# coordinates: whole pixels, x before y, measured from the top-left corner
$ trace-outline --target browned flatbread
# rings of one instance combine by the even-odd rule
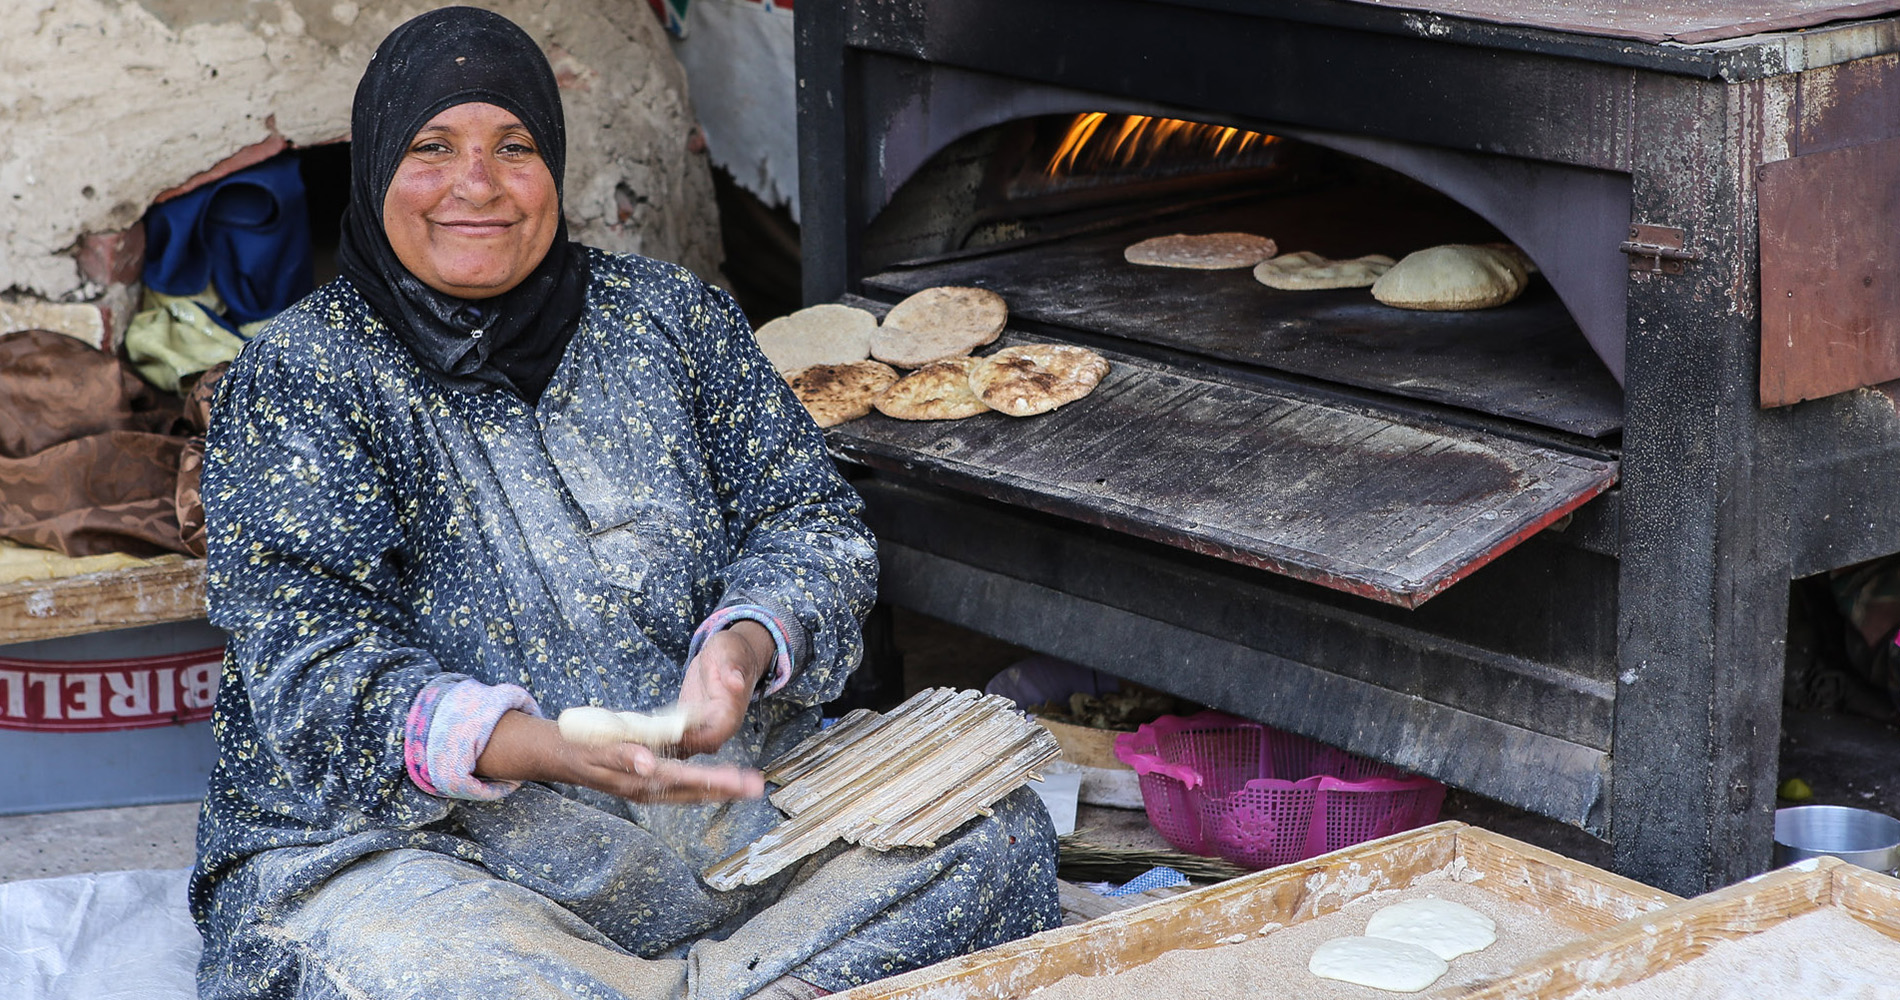
[[[875,361],[863,360],[844,364],[811,366],[790,374],[787,379],[795,394],[820,427],[831,427],[868,414],[875,399],[894,384],[899,376],[892,368]]]
[[[1109,371],[1109,364],[1102,356],[1084,348],[1066,345],[1033,344],[1010,347],[982,359],[970,374],[971,387],[982,401],[992,408],[1013,416],[1029,416],[1045,412],[1088,395]]]
[[[979,287],[939,286],[918,291],[892,308],[871,340],[871,357],[901,367],[916,368],[944,358],[965,355],[976,348],[995,341],[1005,327],[1008,319],[1007,305],[999,294]]]
[[[970,384],[970,374],[984,359],[970,357],[958,357],[931,363],[905,376],[874,402],[876,410],[894,418],[908,420],[959,419],[987,411],[991,408],[977,397]]]
[[[1143,240],[1127,247],[1124,252],[1125,259],[1133,264],[1194,269],[1215,269],[1250,268],[1275,255],[1277,248],[1274,240],[1253,234],[1234,232],[1204,234],[1176,234]]]

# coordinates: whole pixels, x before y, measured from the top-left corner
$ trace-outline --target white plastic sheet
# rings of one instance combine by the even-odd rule
[[[88,874],[0,884],[0,995],[9,1000],[195,1000],[195,971],[202,945],[186,905],[187,869]]]

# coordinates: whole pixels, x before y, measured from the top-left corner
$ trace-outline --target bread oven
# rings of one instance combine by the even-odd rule
[[[883,545],[885,600],[1379,758],[1606,837],[1620,872],[1686,895],[1754,873],[1768,863],[1790,580],[1900,549],[1900,390],[1900,304],[1892,235],[1900,226],[1900,18],[1845,21],[1826,3],[1675,2],[1618,12],[1476,0],[1424,4],[1311,0],[1262,7],[1211,0],[982,0],[937,4],[850,1],[800,11],[798,71],[806,300],[886,304],[927,285],[983,285],[1012,307],[1010,338],[1082,343],[1106,354],[1115,369],[1092,397],[1039,418],[904,424],[875,414],[829,431],[834,454],[854,467]],[[1508,239],[1543,272],[1523,298],[1497,310],[1433,313],[1390,310],[1355,292],[1273,293],[1245,273],[1132,268],[1119,251],[1148,234],[1245,230],[1331,256]]]

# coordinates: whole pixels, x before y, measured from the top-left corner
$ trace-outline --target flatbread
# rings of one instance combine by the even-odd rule
[[[1386,991],[1410,993],[1426,989],[1449,970],[1446,961],[1420,945],[1374,937],[1340,937],[1322,943],[1309,959],[1308,968],[1313,975]]]
[[[820,304],[768,321],[754,335],[761,349],[777,371],[787,373],[815,365],[844,364],[869,358],[871,339],[878,326],[876,316],[865,310],[837,304]]]
[[[1497,940],[1496,925],[1492,918],[1464,904],[1444,899],[1427,897],[1406,900],[1384,907],[1369,918],[1364,932],[1366,936],[1412,943],[1426,948],[1446,961],[1487,948]]]
[[[874,402],[876,410],[894,418],[908,420],[958,419],[989,411],[990,407],[977,396],[970,386],[970,374],[983,360],[971,357],[959,357],[931,363],[905,376]]]
[[[787,379],[795,394],[820,427],[830,427],[869,414],[875,399],[897,381],[897,373],[888,366],[872,360],[861,360],[845,364],[812,366],[793,373]]]
[[[1429,248],[1410,254],[1380,277],[1372,287],[1372,294],[1379,302],[1399,308],[1436,311],[1479,309],[1502,305],[1518,297],[1528,282],[1528,274],[1511,254],[1492,248],[1455,244]]]
[[[1128,262],[1142,265],[1197,269],[1225,269],[1251,267],[1275,255],[1277,248],[1274,240],[1249,233],[1225,232],[1205,234],[1176,234],[1143,240],[1126,248],[1123,255]]]
[[[966,355],[976,348],[996,341],[1007,324],[1008,308],[1002,297],[993,291],[975,287],[941,286],[921,290],[892,307],[870,342],[870,357],[901,367],[916,368],[944,358]]]
[[[1301,251],[1281,255],[1261,262],[1253,270],[1254,277],[1267,286],[1282,290],[1311,290],[1368,287],[1396,263],[1392,258],[1377,253],[1349,259],[1330,259],[1311,252]]]
[[[1045,412],[1088,395],[1108,372],[1109,364],[1102,356],[1084,348],[1067,345],[1032,344],[1008,347],[982,359],[970,374],[970,387],[982,401],[992,408],[1013,416],[1029,416]]]
[[[874,359],[899,368],[917,369],[937,361],[968,355],[982,344],[973,341],[968,335],[949,331],[918,333],[888,326],[879,327],[871,343],[871,354]]]
[[[1536,274],[1541,272],[1530,256],[1514,243],[1504,242],[1494,242],[1477,245],[1482,247],[1501,251],[1511,256],[1527,274]]]

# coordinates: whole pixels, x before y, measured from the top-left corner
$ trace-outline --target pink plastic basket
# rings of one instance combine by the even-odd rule
[[[1215,856],[1256,869],[1298,861],[1367,840],[1434,823],[1445,795],[1445,786],[1298,736],[1219,712],[1207,711],[1188,717],[1166,716],[1116,738],[1116,756],[1138,773],[1149,821],[1176,849]]]

